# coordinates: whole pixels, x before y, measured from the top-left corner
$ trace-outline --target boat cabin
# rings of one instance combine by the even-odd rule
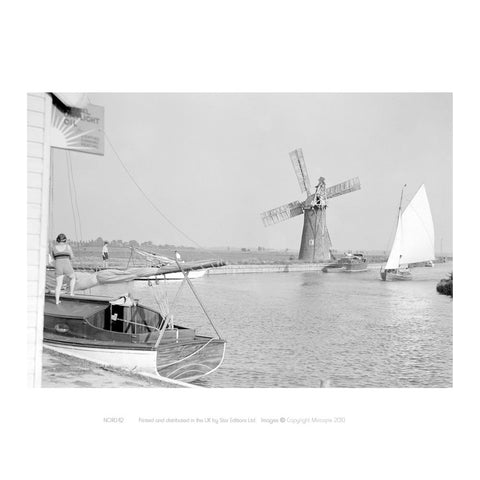
[[[150,308],[139,304],[128,296],[124,296],[113,299],[106,297],[97,297],[77,295],[73,296],[62,296],[60,304],[56,305],[54,296],[46,294],[45,298],[44,317],[44,336],[52,341],[57,337],[66,337],[86,339],[94,341],[122,342],[144,344],[155,343],[161,331],[164,330],[162,342],[174,341],[180,338],[193,338],[195,335],[194,330],[172,325],[164,325],[165,319],[160,313]]]
[[[347,264],[352,263],[366,262],[366,258],[361,253],[357,253],[353,254],[348,253],[338,261],[341,263]]]

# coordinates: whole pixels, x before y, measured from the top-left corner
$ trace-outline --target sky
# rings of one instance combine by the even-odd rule
[[[303,215],[269,227],[263,227],[259,213],[296,200],[304,200],[289,158],[289,151],[302,147],[312,188],[320,175],[326,178],[327,187],[356,176],[360,178],[361,190],[329,200],[327,212],[327,223],[334,250],[388,250],[392,243],[402,185],[406,184],[404,206],[421,185],[425,184],[434,220],[436,253],[450,253],[452,248],[452,95],[447,93],[351,94],[226,94],[88,93],[90,103],[105,107],[105,156],[70,151],[74,186],[69,185],[66,150],[53,150],[53,229],[65,232],[70,239],[87,240],[98,238],[145,241],[210,248],[220,246],[298,250],[302,231]],[[71,200],[75,196],[81,222],[75,227]]]

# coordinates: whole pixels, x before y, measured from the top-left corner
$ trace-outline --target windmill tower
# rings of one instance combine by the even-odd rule
[[[300,186],[301,192],[306,193],[307,197],[303,202],[295,201],[290,203],[262,213],[261,215],[263,223],[267,226],[283,221],[304,213],[304,222],[299,255],[299,260],[312,262],[317,261],[329,261],[331,257],[331,242],[326,223],[327,198],[328,199],[361,189],[360,182],[357,177],[327,188],[324,177],[320,177],[314,192],[310,194],[310,182],[301,148],[289,153]]]

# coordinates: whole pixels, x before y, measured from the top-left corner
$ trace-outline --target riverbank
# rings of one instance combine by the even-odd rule
[[[207,259],[219,259],[227,263],[226,267],[210,269],[209,273],[215,274],[228,273],[264,273],[314,271],[319,271],[329,262],[313,263],[308,263],[298,260],[298,252],[289,250],[243,249],[207,249],[179,247],[161,248],[152,246],[144,248],[159,255],[173,258],[175,248],[180,252],[184,261],[201,261]],[[144,259],[134,254],[130,248],[110,246],[109,268],[123,269],[134,266],[143,267],[149,265]],[[95,269],[102,268],[101,251],[98,247],[73,245],[75,257],[73,263],[75,269]],[[389,252],[368,251],[364,253],[370,265],[385,263]],[[451,262],[451,258],[442,257],[433,263],[438,263],[445,259]],[[344,254],[340,252],[334,252],[335,258],[339,258]]]
[[[307,263],[275,264],[227,265],[223,267],[216,268],[212,268],[207,271],[207,275],[236,274],[259,273],[279,273],[321,271],[325,266],[331,264],[329,263]],[[368,268],[376,268],[381,264],[371,264]]]
[[[125,388],[157,388],[161,387],[172,388],[178,388],[177,385],[144,377],[126,372],[103,366],[44,348],[42,358],[42,388],[116,388],[120,387]]]
[[[275,266],[278,272],[286,266],[292,271],[301,271],[316,268],[307,265],[316,265],[321,269],[326,263],[308,263],[298,260],[298,252],[287,250],[270,250],[262,249],[258,250],[240,249],[197,249],[181,247],[177,247],[184,261],[198,261],[208,259],[220,259],[226,262],[228,266],[249,266],[256,265]],[[110,257],[108,267],[121,269],[133,266],[143,267],[147,265],[146,260],[133,253],[129,247],[117,247],[109,246]],[[101,250],[97,247],[89,247],[74,245],[73,248],[75,256],[73,262],[75,268],[98,268],[104,266],[101,257]],[[386,261],[387,253],[365,252],[365,255],[370,263],[379,263]],[[154,247],[145,247],[146,250],[151,251],[159,255],[174,258],[174,246],[170,249]],[[344,253],[334,253],[339,258]],[[305,265],[308,267],[302,269]]]

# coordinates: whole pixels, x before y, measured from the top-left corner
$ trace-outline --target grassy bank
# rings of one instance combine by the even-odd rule
[[[261,250],[219,249],[206,250],[202,249],[182,249],[180,246],[179,251],[184,261],[192,261],[210,259],[220,259],[232,265],[280,265],[306,263],[298,260],[298,255],[297,251]],[[109,247],[109,268],[125,268],[128,266],[143,266],[147,265],[145,260],[136,255],[131,256],[131,249],[124,247]],[[101,248],[95,247],[73,247],[75,258],[73,263],[75,268],[102,266],[101,252]],[[160,255],[172,258],[174,257],[174,250],[155,247],[147,249]],[[374,263],[384,262],[387,258],[383,255],[366,254],[369,262]]]

